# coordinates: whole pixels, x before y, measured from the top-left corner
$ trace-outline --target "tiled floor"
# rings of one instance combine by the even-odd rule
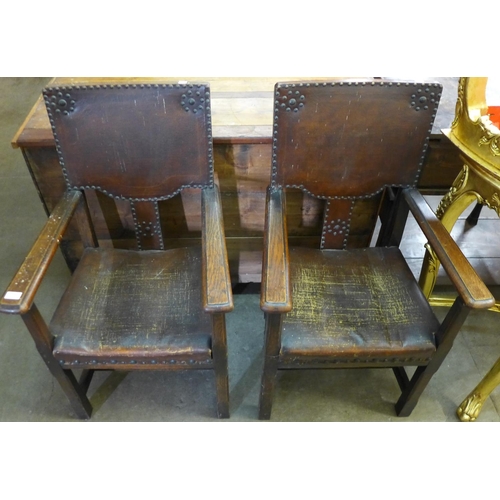
[[[273,408],[272,421],[397,421],[393,406],[399,395],[399,389],[391,370],[292,371],[280,374]],[[11,149],[10,141],[31,107],[46,79],[0,78],[0,87],[0,291],[4,290],[34,241],[46,217],[20,151]],[[90,389],[91,399],[95,409],[92,421],[216,421],[212,373],[194,372],[110,374],[102,373],[95,377]],[[0,315],[0,421],[73,421],[74,416],[64,395],[44,364],[19,317]],[[456,407],[487,371],[500,355],[500,316],[485,312],[471,314],[444,364],[433,378],[408,421],[457,421]],[[243,293],[235,296],[235,311],[227,317],[229,353],[231,421],[256,421],[260,376],[262,368],[263,322],[257,294]],[[489,284],[500,283],[498,260],[500,256],[500,223],[494,213],[486,210],[478,226],[466,231],[463,220],[458,224],[454,234]],[[43,284],[38,305],[43,314],[50,315],[69,275],[62,258],[58,254]],[[403,249],[413,269],[417,270],[423,254],[423,242],[409,226]],[[479,421],[500,421],[500,388],[486,402]],[[441,317],[445,310],[436,310]]]

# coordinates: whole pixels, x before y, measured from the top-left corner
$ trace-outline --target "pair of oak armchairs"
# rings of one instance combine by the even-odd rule
[[[209,86],[201,83],[49,87],[43,93],[67,190],[0,302],[1,313],[20,314],[49,370],[56,377],[78,418],[89,418],[93,409],[86,394],[95,370],[175,370],[200,369],[214,370],[218,418],[229,418],[229,393],[225,315],[234,308],[224,233],[220,194],[215,182]],[[270,419],[277,370],[306,369],[392,367],[402,392],[396,404],[397,415],[409,416],[429,380],[445,358],[470,309],[491,307],[494,299],[415,187],[419,178],[441,92],[440,84],[392,82],[336,82],[275,84],[271,177],[267,193],[260,308],[265,312],[265,358],[260,397],[259,419]],[[414,216],[458,292],[456,300],[443,321],[439,323],[398,248],[409,211]],[[85,249],[49,325],[44,321],[33,299],[69,223],[76,222]],[[158,204],[190,187],[202,191],[202,245],[165,251]],[[135,225],[137,249],[128,250],[99,247],[84,193],[94,189],[116,200],[128,200]],[[298,190],[324,201],[324,218],[317,248],[288,246],[285,192]],[[376,244],[371,244],[377,219],[381,223]],[[404,366],[417,367],[410,377]]]

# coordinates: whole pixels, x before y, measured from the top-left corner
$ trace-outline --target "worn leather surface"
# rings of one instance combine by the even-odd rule
[[[415,185],[418,179],[441,92],[441,86],[437,84],[411,84],[387,82],[372,84],[366,82],[338,84],[277,84],[275,91],[274,145],[276,154],[273,175],[275,182],[283,186],[296,186],[317,196],[327,196],[360,197],[373,195],[386,185]]]
[[[88,186],[111,196],[139,199],[164,198],[172,195],[184,186],[211,185],[211,162],[212,148],[209,99],[209,89],[207,85],[199,84],[189,86],[157,85],[143,85],[50,87],[44,90],[44,97],[53,129],[58,153],[68,186],[80,188]]]
[[[210,316],[203,312],[201,298],[201,252],[199,248],[188,248],[163,251],[146,251],[140,252],[111,249],[95,249],[87,248],[54,315],[50,327],[55,336],[54,355],[59,360],[101,360],[128,361],[176,359],[201,361],[211,359],[211,327]]]
[[[292,311],[286,314],[283,321],[282,340],[280,359],[301,361],[328,358],[335,360],[402,360],[415,359],[427,362],[436,350],[433,334],[438,330],[439,324],[398,248],[378,248],[335,250],[320,250],[304,248],[290,248],[290,269],[292,285]]]

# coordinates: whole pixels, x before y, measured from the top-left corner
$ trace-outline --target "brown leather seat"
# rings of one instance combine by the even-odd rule
[[[290,279],[292,283],[293,308],[284,316],[280,356],[282,363],[319,364],[326,359],[330,363],[362,363],[366,366],[389,361],[395,364],[419,364],[428,362],[436,351],[435,337],[439,324],[427,301],[420,290],[406,262],[397,248],[383,249],[379,248],[334,250],[321,250],[305,248],[290,248]],[[389,266],[393,272],[386,273]]]
[[[184,248],[165,251],[134,251],[90,248],[85,250],[83,257],[50,323],[50,329],[55,336],[54,355],[64,366],[83,367],[94,364],[104,356],[111,356],[110,365],[127,363],[152,364],[162,363],[211,365],[211,318],[201,309],[201,252],[199,248]]]

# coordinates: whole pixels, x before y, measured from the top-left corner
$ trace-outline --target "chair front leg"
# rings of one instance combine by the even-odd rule
[[[280,351],[282,322],[283,315],[279,313],[265,313],[265,356],[264,367],[261,384],[259,407],[259,420],[269,420],[271,415],[272,405],[278,367],[279,351]]]
[[[89,419],[92,412],[92,407],[85,390],[78,382],[72,371],[63,369],[54,357],[52,353],[52,344],[53,338],[44,320],[35,304],[33,304],[30,310],[21,316],[34,340],[38,351],[52,374],[56,378],[67,397],[76,415],[81,419]]]
[[[225,313],[212,313],[212,334],[213,344],[212,346],[214,366],[216,381],[217,412],[218,418],[229,418],[229,386],[228,373],[227,350],[227,344],[225,318]]]
[[[470,308],[465,305],[462,299],[458,297],[442,323],[440,328],[436,335],[437,350],[433,358],[427,366],[419,366],[396,404],[396,412],[398,416],[405,417],[410,415],[417,403],[420,396],[433,375],[441,365],[452,346],[455,338],[470,312]]]

